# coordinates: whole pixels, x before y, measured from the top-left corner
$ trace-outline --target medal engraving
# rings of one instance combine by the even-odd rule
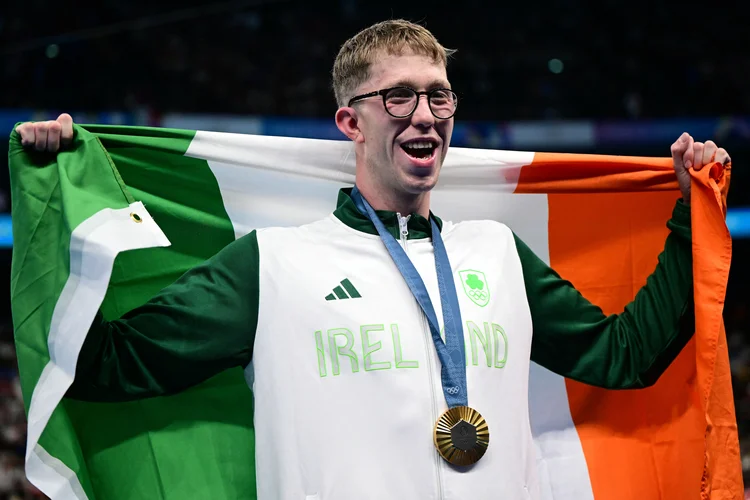
[[[441,415],[435,425],[433,436],[435,446],[442,457],[452,465],[465,466],[476,463],[484,454],[489,444],[489,433],[488,424],[479,412],[467,406],[458,406],[449,409]]]
[[[476,446],[477,436],[476,428],[471,424],[462,419],[451,428],[451,439],[453,446],[464,451],[470,451]]]

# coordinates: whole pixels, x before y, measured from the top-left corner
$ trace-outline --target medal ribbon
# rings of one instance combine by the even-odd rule
[[[445,328],[445,342],[442,338],[436,314],[423,280],[404,250],[393,236],[389,233],[372,208],[355,186],[350,196],[359,211],[370,219],[393,260],[427,318],[432,337],[441,365],[441,377],[442,387],[446,402],[449,408],[468,405],[465,359],[465,349],[462,323],[452,270],[440,232],[434,217],[430,216],[436,272]]]

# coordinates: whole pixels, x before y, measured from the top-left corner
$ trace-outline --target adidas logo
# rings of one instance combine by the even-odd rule
[[[325,297],[325,301],[330,301],[340,299],[340,300],[352,298],[361,298],[361,296],[357,290],[353,285],[348,278],[340,281],[340,286],[336,286],[333,290],[333,292]]]

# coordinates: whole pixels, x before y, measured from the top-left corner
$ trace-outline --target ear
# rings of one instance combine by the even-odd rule
[[[357,111],[351,107],[340,107],[335,114],[335,121],[337,126],[340,131],[355,143],[360,143],[364,142],[364,136],[359,126],[359,118]]]

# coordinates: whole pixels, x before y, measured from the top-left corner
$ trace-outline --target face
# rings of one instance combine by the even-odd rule
[[[366,182],[374,188],[399,196],[417,195],[431,190],[437,182],[441,167],[448,150],[454,123],[453,119],[438,119],[431,113],[426,96],[420,96],[417,108],[411,116],[406,118],[394,118],[386,112],[381,96],[375,96],[352,104],[355,110],[358,133],[354,138],[359,164],[361,159],[363,169],[358,171],[358,182]],[[371,78],[357,89],[356,95],[397,86],[407,86],[421,92],[437,88],[450,88],[445,67],[425,56],[406,53],[406,55],[387,55],[379,57],[376,63],[370,67]]]

